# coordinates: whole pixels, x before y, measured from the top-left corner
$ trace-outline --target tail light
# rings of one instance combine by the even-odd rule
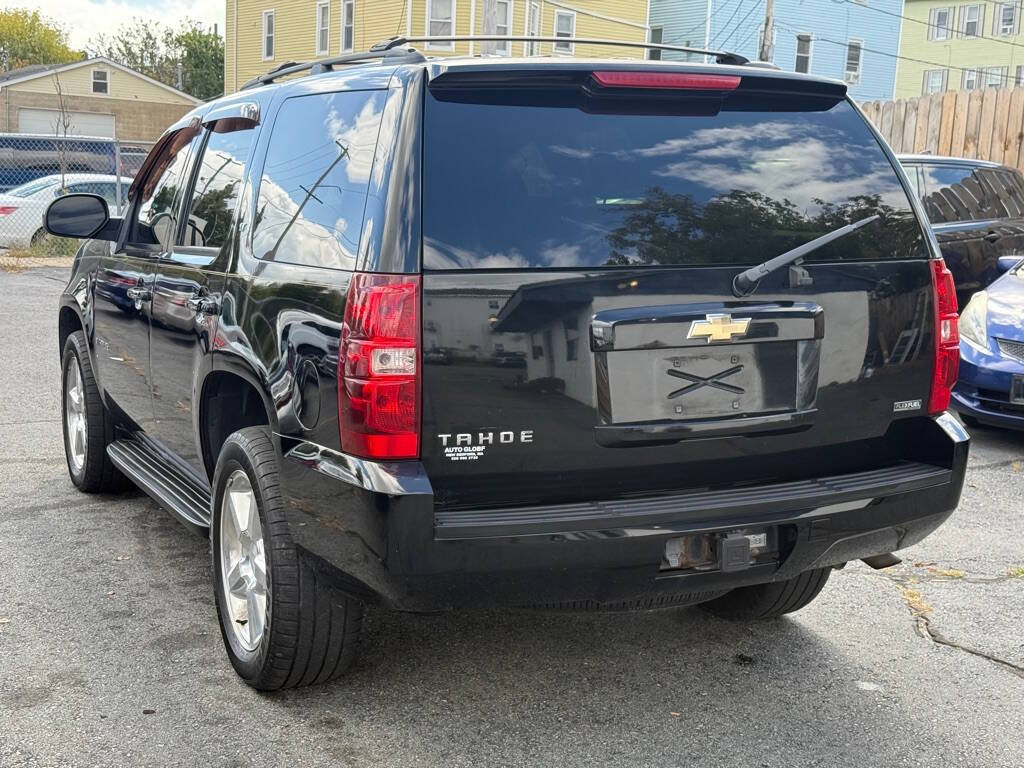
[[[0,206],[0,216],[8,215],[13,213],[17,210],[17,206]]]
[[[665,89],[723,91],[736,90],[742,79],[738,76],[712,74],[636,71],[594,71],[592,75],[595,81],[602,86],[620,88]]]
[[[928,409],[929,413],[935,415],[948,409],[952,390],[957,378],[959,363],[959,340],[957,302],[954,280],[951,273],[941,259],[931,260],[935,321],[935,355]]]
[[[340,434],[342,450],[353,455],[375,459],[414,459],[419,455],[420,408],[420,281],[418,276],[357,273],[353,277],[349,288],[342,331],[338,381]]]

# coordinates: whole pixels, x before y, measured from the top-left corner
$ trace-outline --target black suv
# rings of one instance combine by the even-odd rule
[[[168,130],[135,178],[128,215],[112,220],[101,198],[71,195],[51,204],[46,223],[53,234],[85,237],[59,308],[65,439],[70,477],[82,492],[106,491],[130,479],[190,527],[210,535],[220,624],[232,665],[254,687],[273,689],[330,680],[352,662],[365,604],[418,612],[503,605],[596,610],[672,607],[702,602],[719,614],[745,620],[777,616],[810,603],[834,569],[860,557],[879,567],[941,525],[958,504],[970,441],[946,409],[957,370],[957,319],[952,282],[897,160],[848,97],[843,83],[762,68],[722,54],[718,64],[529,58],[427,59],[397,39],[369,52],[274,71],[240,92],[198,108]]]
[[[946,263],[954,277],[960,307],[964,307],[975,292],[985,288],[1024,255],[1024,176],[1018,169],[983,160],[925,155],[901,155],[899,159],[923,204]],[[1000,258],[1008,260],[1000,266]]]

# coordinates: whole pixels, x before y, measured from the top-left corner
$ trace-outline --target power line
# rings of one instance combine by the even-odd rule
[[[833,2],[840,2],[855,5],[880,13],[893,17],[898,18],[935,29],[945,29],[953,33],[954,31],[950,27],[946,27],[926,21],[906,16],[902,14],[890,11],[871,5],[866,5],[856,0],[833,0]],[[998,37],[986,37],[981,33],[975,37],[968,37],[960,39],[973,39],[986,40],[1014,47],[1024,48],[1024,45],[1007,40],[1003,40]],[[978,23],[980,32],[981,22],[979,18]],[[1001,7],[1002,3],[995,4]],[[1020,9],[1015,8],[1015,13]]]
[[[867,48],[862,45],[860,51],[886,56],[891,58],[925,64],[941,69],[947,69],[958,70],[962,72],[977,72],[985,68],[973,67],[961,67],[949,64],[944,64],[937,62],[894,54],[882,50]],[[844,47],[848,47],[848,41],[844,42],[814,35],[814,40],[833,44]],[[795,34],[801,34],[797,30],[782,24],[777,24],[777,26]],[[1000,80],[1004,79],[1008,81],[1010,77],[1008,73],[1005,77],[1000,74]]]
[[[742,26],[754,11],[759,9],[760,5],[759,3],[755,2],[747,13],[736,26],[736,27],[722,43],[723,47]],[[740,48],[739,44],[736,48]],[[754,29],[758,28],[755,25]]]
[[[709,40],[708,47],[714,46],[714,42],[718,40],[719,36],[725,32],[742,7],[744,0],[737,0],[735,9],[730,17],[723,25],[719,32],[715,35],[714,40]],[[758,4],[755,0],[754,7]]]

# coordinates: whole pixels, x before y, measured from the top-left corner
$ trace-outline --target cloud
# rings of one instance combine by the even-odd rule
[[[32,4],[43,15],[59,23],[69,34],[70,44],[73,48],[84,49],[90,40],[100,34],[111,34],[123,23],[130,22],[134,16],[175,27],[186,18],[200,22],[205,28],[217,23],[220,34],[224,34],[226,6],[224,2],[205,2],[201,0],[168,0],[159,2],[142,0],[36,0]]]

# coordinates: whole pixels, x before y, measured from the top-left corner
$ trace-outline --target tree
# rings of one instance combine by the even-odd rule
[[[40,64],[62,64],[81,59],[84,54],[69,47],[67,32],[60,26],[40,15],[39,11],[19,9],[0,9],[0,73],[26,66]]]
[[[175,29],[137,17],[124,24],[111,35],[100,35],[89,42],[89,50],[92,55],[103,56],[201,99],[213,98],[223,93],[224,43],[218,34],[205,30],[199,22],[186,19]]]

